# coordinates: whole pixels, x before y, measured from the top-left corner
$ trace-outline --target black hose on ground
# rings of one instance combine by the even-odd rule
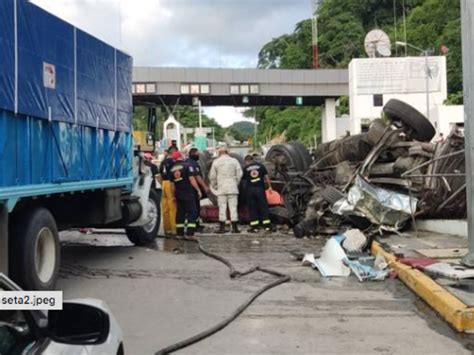
[[[254,272],[259,271],[274,276],[278,277],[278,279],[271,283],[264,286],[255,292],[228,317],[214,326],[200,333],[179,342],[166,347],[154,353],[158,355],[168,354],[184,348],[200,341],[216,333],[224,328],[237,318],[252,302],[265,292],[279,285],[290,281],[290,276],[277,271],[257,266],[251,268],[245,271],[237,271],[233,265],[226,259],[203,248],[198,239],[193,239],[192,241],[197,243],[200,252],[209,257],[221,262],[229,268],[229,274],[232,279],[250,274]]]

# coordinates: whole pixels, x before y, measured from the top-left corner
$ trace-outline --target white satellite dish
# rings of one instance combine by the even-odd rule
[[[367,33],[364,42],[365,51],[370,58],[379,57],[389,57],[391,54],[391,43],[389,38],[387,34],[383,31],[379,29],[375,29]]]

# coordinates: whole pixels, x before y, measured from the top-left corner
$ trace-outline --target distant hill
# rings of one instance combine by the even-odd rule
[[[236,131],[241,135],[245,137],[252,137],[254,133],[254,123],[246,121],[240,121],[231,125],[229,128],[232,131]]]

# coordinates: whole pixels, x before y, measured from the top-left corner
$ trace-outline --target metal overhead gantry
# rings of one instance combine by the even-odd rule
[[[133,100],[135,105],[193,105],[200,101],[203,106],[237,106],[245,107],[268,106],[324,106],[322,120],[323,142],[336,139],[336,115],[335,102],[338,97],[348,94],[348,71],[344,69],[316,70],[244,69],[198,68],[135,67],[133,74]]]

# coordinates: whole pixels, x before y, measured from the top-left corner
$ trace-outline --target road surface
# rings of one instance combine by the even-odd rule
[[[226,257],[240,270],[257,263],[290,274],[292,281],[269,291],[248,308],[238,319],[222,331],[203,341],[176,353],[184,354],[470,354],[474,347],[474,337],[455,334],[427,305],[413,295],[398,279],[374,283],[359,283],[355,277],[325,279],[315,270],[302,266],[288,251],[319,252],[325,239],[298,240],[289,235],[267,236],[203,236],[203,244],[210,250]],[[84,297],[101,298],[107,302],[119,321],[125,333],[125,348],[127,354],[151,354],[163,347],[193,335],[221,321],[256,290],[274,278],[263,274],[253,274],[237,280],[230,280],[226,266],[199,253],[194,243],[160,239],[152,248],[133,247],[122,233],[114,232],[86,235],[71,231],[61,233],[63,260],[58,288],[64,290],[65,299]]]

